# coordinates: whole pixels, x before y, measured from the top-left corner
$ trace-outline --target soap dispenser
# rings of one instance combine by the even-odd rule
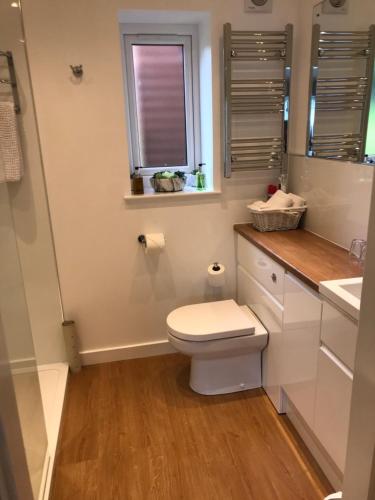
[[[198,166],[198,171],[196,175],[197,177],[197,189],[200,190],[204,190],[206,186],[205,179],[205,175],[202,171],[202,167],[206,164],[204,163],[199,163]]]

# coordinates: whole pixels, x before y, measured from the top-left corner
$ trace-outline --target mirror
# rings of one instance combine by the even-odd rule
[[[360,8],[354,0],[323,0],[313,8],[309,106],[307,140],[307,156],[363,163],[375,163],[375,86],[374,67],[375,45],[375,25],[370,24],[375,18],[375,0],[361,0]]]

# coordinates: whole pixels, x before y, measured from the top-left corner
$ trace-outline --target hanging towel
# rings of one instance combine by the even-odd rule
[[[0,102],[0,182],[10,182],[19,181],[23,174],[23,160],[20,139],[17,124],[17,119],[14,107],[14,103],[5,101],[6,102]]]

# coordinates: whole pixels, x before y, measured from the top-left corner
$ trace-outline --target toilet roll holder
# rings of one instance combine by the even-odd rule
[[[146,239],[144,234],[140,234],[137,239],[138,239],[138,241],[145,249],[147,245],[146,243]]]
[[[147,235],[145,234],[139,234],[137,240],[138,238],[139,243],[142,245],[143,249],[147,251],[149,248],[147,244]]]

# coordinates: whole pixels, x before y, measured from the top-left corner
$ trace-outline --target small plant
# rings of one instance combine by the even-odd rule
[[[186,175],[184,172],[180,171],[173,172],[167,171],[161,171],[163,172],[158,172],[154,174],[152,178],[155,179],[171,179],[175,178],[186,179]]]
[[[186,180],[186,176],[185,172],[179,171],[174,172],[166,171],[161,171],[163,172],[158,172],[153,175],[150,181],[152,186],[156,192],[165,192],[182,191],[184,188]]]

